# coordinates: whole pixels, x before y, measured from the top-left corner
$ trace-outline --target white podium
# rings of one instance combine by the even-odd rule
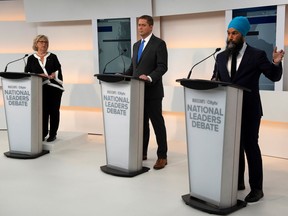
[[[186,204],[197,209],[210,213],[222,215],[228,214],[246,206],[246,202],[237,199],[239,158],[240,139],[242,106],[243,88],[226,83],[215,81],[191,79],[180,79],[176,80],[184,87],[185,110],[187,141],[189,176],[190,194],[183,195],[182,198]]]
[[[4,153],[7,157],[23,159],[33,159],[48,153],[50,151],[43,150],[42,137],[42,78],[35,74],[20,72],[22,73],[12,72],[0,72],[0,76],[2,81],[4,102],[6,120],[8,132],[9,147],[9,151]]]
[[[96,74],[95,76],[100,80],[101,88],[102,104],[104,124],[104,129],[107,165],[101,167],[102,171],[108,174],[124,177],[133,177],[148,171],[148,167],[142,167],[143,153],[143,122],[144,100],[144,81],[129,76],[108,74]]]

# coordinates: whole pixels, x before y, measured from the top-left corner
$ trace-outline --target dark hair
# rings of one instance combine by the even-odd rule
[[[154,21],[152,17],[148,15],[143,15],[138,18],[139,19],[145,19],[149,25],[154,25]]]

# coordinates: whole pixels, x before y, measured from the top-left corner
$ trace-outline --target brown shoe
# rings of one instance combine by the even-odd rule
[[[143,155],[143,160],[147,160],[147,155]]]
[[[157,170],[164,168],[167,164],[167,159],[157,159],[157,160],[153,168]]]

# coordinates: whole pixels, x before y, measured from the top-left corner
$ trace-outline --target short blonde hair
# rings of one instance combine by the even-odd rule
[[[47,36],[45,35],[38,35],[34,38],[33,42],[33,46],[32,47],[34,51],[38,51],[38,49],[37,45],[38,41],[40,41],[42,39],[48,42],[47,44],[49,48],[49,40]]]

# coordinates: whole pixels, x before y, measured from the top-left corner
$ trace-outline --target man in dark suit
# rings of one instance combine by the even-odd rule
[[[282,66],[281,62],[284,55],[285,54],[283,50],[277,51],[277,47],[273,50],[273,62],[269,61],[264,51],[249,46],[245,41],[245,37],[250,28],[250,23],[246,17],[235,17],[229,24],[227,32],[227,45],[225,50],[217,55],[215,66],[212,79],[216,79],[225,82],[231,83],[250,89],[250,91],[244,91],[243,96],[242,122],[241,127],[240,150],[239,171],[238,190],[244,190],[245,188],[244,180],[245,160],[244,152],[245,152],[248,164],[249,176],[249,182],[251,190],[244,200],[247,202],[256,202],[264,196],[263,189],[263,171],[261,153],[258,143],[259,128],[262,115],[262,109],[259,90],[259,79],[262,72],[263,74],[272,81],[280,81],[282,74]],[[232,59],[235,55],[236,62]]]
[[[143,160],[147,160],[147,153],[150,134],[149,123],[149,119],[150,119],[154,129],[158,146],[157,153],[158,158],[154,167],[154,169],[163,169],[167,164],[167,137],[165,123],[162,114],[162,100],[164,96],[162,77],[167,72],[167,59],[168,57],[166,43],[152,33],[154,22],[152,16],[144,15],[138,18],[138,31],[141,37],[141,39],[133,45],[133,55],[130,67],[125,73],[127,75],[131,75],[137,77],[146,81],[145,86],[144,112],[143,151]]]

